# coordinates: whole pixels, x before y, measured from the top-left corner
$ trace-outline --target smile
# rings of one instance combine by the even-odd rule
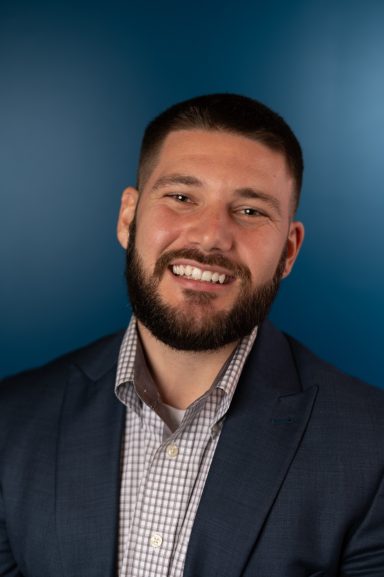
[[[188,265],[172,265],[172,271],[174,275],[204,282],[211,283],[216,283],[223,284],[230,279],[224,274],[220,274],[217,272],[213,272],[208,270],[204,270],[194,266]]]

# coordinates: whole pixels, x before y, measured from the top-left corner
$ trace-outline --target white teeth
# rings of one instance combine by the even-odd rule
[[[200,280],[202,275],[202,271],[199,269],[195,267],[194,267],[192,271],[192,278],[195,280]]]
[[[180,276],[185,276],[194,280],[199,280],[205,282],[219,283],[222,284],[225,282],[226,276],[225,274],[221,274],[214,272],[204,270],[204,271],[197,267],[193,267],[189,265],[184,266],[182,265],[172,265],[172,271],[175,275]]]
[[[211,281],[212,277],[212,273],[209,271],[204,271],[201,276],[201,280],[207,282]]]

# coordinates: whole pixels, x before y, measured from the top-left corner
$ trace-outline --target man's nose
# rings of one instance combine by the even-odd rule
[[[188,243],[197,246],[202,250],[206,252],[218,251],[225,252],[229,251],[233,246],[233,237],[232,224],[229,215],[223,210],[216,208],[207,208],[199,213],[190,225],[188,229],[187,236]]]

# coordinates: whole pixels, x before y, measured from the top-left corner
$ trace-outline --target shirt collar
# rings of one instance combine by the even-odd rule
[[[115,388],[115,392],[120,401],[126,404],[132,396],[128,393],[127,389],[133,389],[133,385],[136,381],[148,383],[145,388],[140,388],[137,392],[144,401],[156,409],[161,401],[151,374],[148,367],[137,330],[137,321],[133,314],[122,342],[119,355]],[[254,343],[257,333],[257,326],[251,333],[244,337],[219,372],[212,385],[210,392],[215,388],[221,389],[227,398],[224,405],[227,409],[230,403],[247,357]]]
[[[118,361],[115,388],[116,393],[120,386],[127,382],[134,382],[135,361],[137,348],[138,338],[136,322],[136,319],[133,314],[121,344]]]

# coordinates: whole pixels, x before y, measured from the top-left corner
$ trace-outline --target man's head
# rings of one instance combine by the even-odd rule
[[[127,277],[132,307],[140,323],[156,337],[171,347],[184,350],[204,350],[218,348],[241,338],[263,319],[276,293],[281,278],[288,275],[294,263],[303,239],[303,225],[292,220],[297,201],[302,172],[301,148],[291,131],[280,117],[262,105],[242,97],[224,94],[203,97],[177,105],[162,114],[149,125],[144,138],[139,171],[139,190],[130,187],[124,191],[118,226],[118,238],[127,251]]]

